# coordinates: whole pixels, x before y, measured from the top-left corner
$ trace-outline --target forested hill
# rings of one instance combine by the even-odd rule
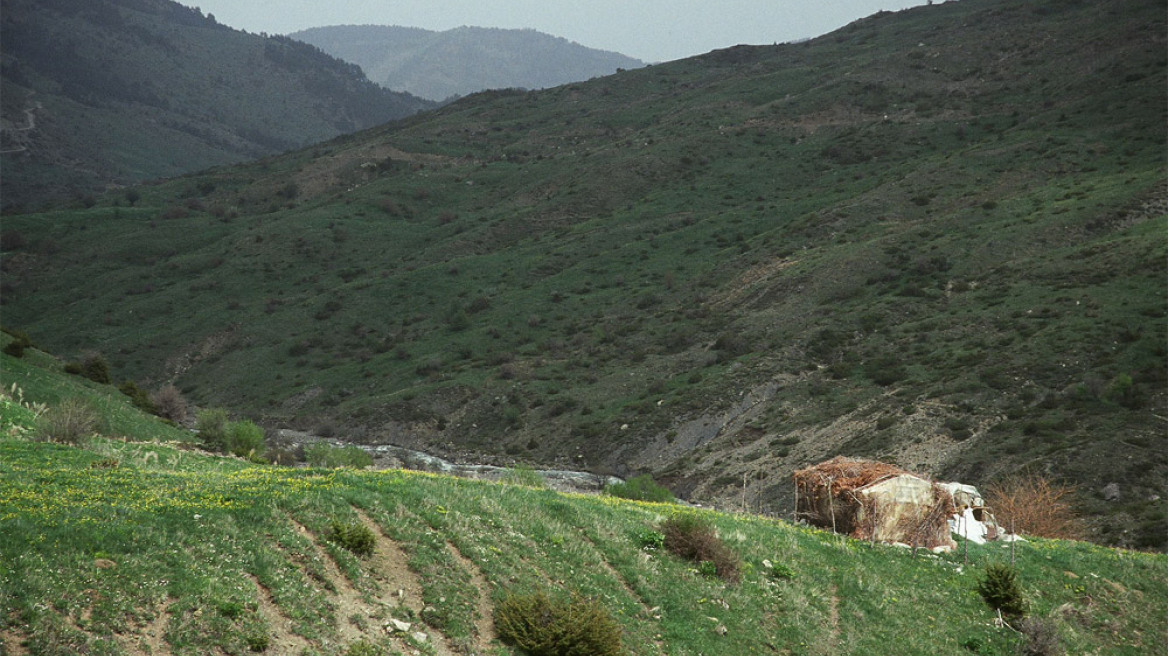
[[[359,69],[295,40],[244,33],[216,23],[214,17],[168,0],[6,0],[0,20],[2,59],[3,204],[9,209],[67,195],[83,197],[111,183],[125,184],[174,175],[279,152],[375,125],[431,107],[431,103],[403,93],[390,92],[368,81]]]
[[[539,89],[575,82],[644,66],[642,61],[616,53],[598,50],[533,30],[463,27],[440,32],[396,26],[348,25],[314,28],[289,35],[314,45],[335,56],[360,65],[369,78],[388,88],[403,91],[434,100],[445,100],[483,90],[510,88]]]

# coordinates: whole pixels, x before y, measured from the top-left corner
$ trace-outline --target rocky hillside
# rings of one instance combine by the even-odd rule
[[[218,24],[213,17],[167,0],[6,0],[0,22],[2,105],[3,205],[9,210],[53,198],[89,196],[111,184],[129,184],[268,155],[399,118],[432,106],[419,98],[382,89],[365,79],[360,70],[295,40],[246,34]]]
[[[640,68],[643,62],[620,54],[588,48],[576,43],[529,29],[524,30],[465,27],[439,32],[396,26],[349,25],[314,28],[288,35],[315,46],[327,53],[360,66],[369,78],[385,87],[440,101],[484,90],[510,88],[541,89],[611,74],[621,69]]]

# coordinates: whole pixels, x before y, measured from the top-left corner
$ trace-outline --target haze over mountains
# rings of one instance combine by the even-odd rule
[[[424,98],[439,101],[488,89],[518,88],[531,89],[547,88],[644,66],[644,62],[620,54],[588,48],[565,39],[530,30],[465,27],[439,32],[399,26],[346,25],[314,28],[290,34],[291,38],[307,42],[336,57],[359,65],[370,79],[389,89],[404,91]]]
[[[1100,542],[1163,548],[1168,488],[1166,333],[1166,27],[1162,3],[1150,0],[1092,2],[964,0],[870,17],[803,44],[735,48],[540,91],[490,91],[412,117],[282,155],[129,190],[39,214],[4,217],[4,321],[66,357],[101,348],[120,377],[154,388],[173,382],[198,405],[226,407],[260,422],[430,450],[462,459],[543,464],[620,473],[651,472],[683,497],[706,502],[747,499],[752,506],[780,512],[790,504],[790,471],[837,454],[873,457],[977,485],[1033,469],[1079,485]]]
[[[260,157],[382,123],[434,106],[430,102],[405,94],[388,91],[366,80],[359,69],[294,40],[247,34],[218,24],[213,17],[167,0],[5,0],[0,25],[2,32],[2,94],[3,207],[11,208],[48,198],[89,195],[111,183],[127,184]]]

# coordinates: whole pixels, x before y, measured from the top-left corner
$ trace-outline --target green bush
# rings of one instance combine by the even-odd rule
[[[13,340],[2,349],[4,353],[17,358],[22,358],[25,349],[33,347],[33,343],[27,334],[18,330],[14,330],[4,329],[4,331],[12,336]]]
[[[129,397],[134,406],[150,414],[157,414],[157,408],[150,396],[147,392],[139,387],[134,381],[126,380],[118,386],[119,391]]]
[[[664,548],[665,535],[658,531],[650,529],[646,529],[636,533],[635,538],[640,547],[645,550],[654,550]]]
[[[246,420],[229,424],[228,449],[235,455],[242,457],[256,456],[262,453],[264,444],[264,430],[252,422]]]
[[[605,487],[604,493],[609,495],[632,500],[665,503],[675,503],[676,499],[670,490],[656,483],[650,474],[644,474],[632,478],[625,482],[612,484]]]
[[[319,442],[308,446],[304,450],[306,462],[311,466],[316,467],[336,468],[345,467],[360,469],[373,465],[373,457],[362,449],[355,446],[338,447],[323,442]]]
[[[37,420],[37,436],[40,440],[75,445],[80,445],[97,431],[100,421],[99,415],[86,400],[78,398],[69,398],[50,408]]]
[[[665,537],[664,544],[665,548],[676,555],[697,565],[700,571],[703,563],[712,563],[713,572],[725,581],[733,583],[740,579],[741,560],[725,545],[708,522],[694,514],[678,514],[665,520],[660,527]]]
[[[264,434],[262,429],[251,421],[229,422],[226,411],[219,409],[208,409],[199,412],[196,419],[196,428],[200,440],[208,450],[223,453],[230,453],[240,457],[252,458],[262,454],[264,443]]]
[[[1011,619],[1020,619],[1026,614],[1026,603],[1017,576],[1016,568],[1005,564],[993,563],[986,566],[985,577],[979,582],[978,591],[984,600],[993,608],[1001,611],[1004,618]]]
[[[92,352],[84,355],[80,361],[67,363],[64,367],[65,372],[74,375],[79,375],[100,384],[111,384],[112,380],[108,363],[101,353]]]
[[[343,522],[339,520],[332,520],[326,538],[327,540],[342,547],[359,556],[372,556],[376,542],[376,537],[372,531],[359,522]]]
[[[556,598],[541,591],[529,594],[507,593],[495,609],[495,625],[502,640],[526,651],[531,656],[612,656],[624,653],[621,643],[621,628],[609,611],[596,600],[573,595],[570,599]]]
[[[217,409],[208,409],[199,411],[196,417],[196,424],[195,429],[200,440],[207,449],[218,452],[226,452],[228,445],[229,420],[225,410]]]

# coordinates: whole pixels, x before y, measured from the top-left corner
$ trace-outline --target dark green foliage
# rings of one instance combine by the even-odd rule
[[[701,572],[704,566],[708,572],[730,583],[736,583],[740,578],[741,561],[718,536],[713,526],[696,514],[685,513],[675,515],[665,520],[660,526],[660,530],[664,535],[664,547],[672,553],[695,564]]]
[[[362,523],[349,521],[332,520],[325,537],[329,541],[359,556],[366,557],[372,555],[376,544],[376,535]]]
[[[80,361],[67,363],[64,367],[66,373],[82,376],[100,384],[111,384],[112,380],[108,363],[103,355],[95,352],[91,352],[84,355]]]
[[[118,386],[119,391],[129,397],[134,406],[150,414],[158,414],[158,409],[151,397],[148,393],[137,385],[134,381],[126,380]]]
[[[1013,620],[1021,619],[1026,613],[1026,602],[1018,579],[1017,570],[1013,567],[1005,564],[991,563],[985,567],[984,578],[978,583],[978,592],[986,602],[993,608],[1001,611],[1003,617]]]
[[[539,591],[527,594],[506,592],[495,608],[494,621],[500,637],[505,643],[517,646],[532,656],[617,656],[625,653],[621,644],[622,629],[610,612],[597,600],[574,595],[566,599]]]
[[[228,451],[228,439],[230,422],[226,411],[221,409],[206,409],[197,412],[195,429],[199,439],[205,447],[212,451],[223,452]]]
[[[4,347],[3,352],[8,355],[18,358],[23,357],[25,349],[34,347],[33,343],[27,334],[22,331],[5,329],[4,332],[12,336],[13,339]]]
[[[633,477],[624,482],[607,485],[604,490],[605,494],[627,499],[663,503],[672,503],[677,500],[669,489],[656,483],[650,474],[644,474]]]

